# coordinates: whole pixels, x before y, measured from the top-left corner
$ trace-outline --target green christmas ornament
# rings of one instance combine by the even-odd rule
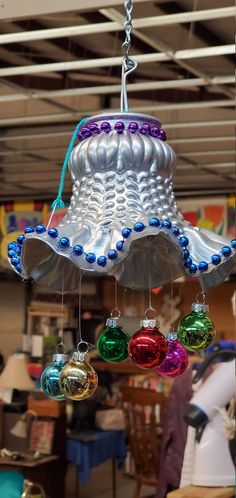
[[[181,319],[178,328],[177,332],[177,336],[179,340],[186,349],[193,352],[198,352],[203,350],[207,348],[213,341],[215,337],[215,328],[213,323],[206,313],[209,308],[207,304],[201,303],[196,302],[192,304],[192,312]]]
[[[101,334],[98,339],[97,346],[100,355],[105,361],[110,362],[120,362],[126,360],[128,356],[128,348],[129,336],[122,328],[118,323],[118,317],[112,317],[107,319],[106,324],[106,328]]]

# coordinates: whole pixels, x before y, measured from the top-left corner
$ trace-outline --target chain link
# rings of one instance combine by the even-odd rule
[[[132,0],[125,0],[124,4],[125,14],[124,28],[125,32],[125,40],[122,47],[124,54],[122,66],[122,70],[121,93],[121,112],[128,112],[128,101],[127,94],[126,81],[127,75],[133,71],[137,66],[137,62],[129,56],[129,52],[131,45],[131,33],[133,28],[132,23],[132,16],[133,4]]]
[[[132,0],[125,0],[124,6],[125,12],[125,20],[124,24],[125,36],[125,40],[122,46],[124,52],[124,56],[127,58],[128,57],[128,53],[131,45],[131,33],[133,28],[132,23],[132,15],[133,5]]]

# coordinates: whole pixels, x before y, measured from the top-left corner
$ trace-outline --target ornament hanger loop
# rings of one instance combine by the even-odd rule
[[[110,316],[112,317],[110,318],[114,318],[119,319],[121,315],[121,314],[120,310],[116,307],[114,307],[111,311]]]
[[[65,347],[63,343],[62,344],[62,340],[57,346],[56,349],[56,353],[59,354],[64,354],[65,352]]]
[[[206,296],[204,292],[205,291],[199,291],[197,294],[196,298],[196,302],[200,304],[205,304],[205,300]]]
[[[131,33],[133,28],[132,25],[132,15],[133,5],[132,0],[125,0],[124,4],[125,14],[124,31],[125,29],[125,40],[122,47],[124,54],[122,65],[121,87],[121,91],[120,104],[121,112],[128,112],[128,108],[127,87],[126,89],[127,81],[127,77],[132,71],[136,69],[138,63],[134,59],[129,56],[129,50],[131,46]]]
[[[89,351],[89,347],[88,343],[84,341],[80,341],[77,345],[77,352],[84,355]]]
[[[156,308],[154,308],[151,306],[149,306],[145,311],[144,316],[145,314],[145,319],[149,320],[150,319],[155,320],[156,318],[156,313],[157,313],[155,309]],[[153,315],[155,316],[148,316],[148,314],[150,314],[151,312],[151,315],[155,314]]]

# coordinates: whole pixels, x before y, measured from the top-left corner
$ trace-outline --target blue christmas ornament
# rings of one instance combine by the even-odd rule
[[[46,396],[53,399],[61,401],[66,400],[65,395],[61,393],[59,382],[60,375],[62,368],[66,365],[68,361],[66,355],[61,353],[57,353],[53,355],[53,362],[46,367],[41,376],[41,387]]]

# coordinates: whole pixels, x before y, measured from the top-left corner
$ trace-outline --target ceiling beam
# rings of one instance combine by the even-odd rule
[[[124,0],[85,0],[65,0],[50,1],[46,0],[35,1],[29,0],[22,0],[19,2],[15,0],[6,0],[8,1],[2,2],[0,14],[0,20],[13,19],[30,18],[47,14],[56,14],[66,12],[80,12],[87,11],[91,9],[96,10],[103,7],[110,7],[116,5],[123,5]],[[140,3],[144,0],[135,0],[136,3]]]
[[[13,33],[0,35],[0,44],[20,43],[24,41],[38,40],[42,40],[65,37],[86,35],[119,31],[123,31],[123,26],[117,21],[113,22],[98,23],[75,26],[55,28],[38,30],[26,31],[22,33]],[[209,9],[185,12],[177,14],[163,15],[140,18],[132,20],[133,28],[140,29],[151,27],[169,26],[181,23],[188,23],[207,20],[221,19],[235,16],[236,12],[236,7],[222,7],[224,8]],[[87,8],[87,1],[86,3],[86,10]]]
[[[60,71],[82,70],[86,69],[108,67],[121,66],[122,62],[122,57],[107,57],[105,58],[99,58],[87,60],[70,61],[42,64],[36,64],[3,68],[0,69],[0,77],[12,76]],[[235,54],[235,44],[226,45],[183,50],[172,52],[175,58],[179,60],[208,57],[213,57],[221,55],[231,54]],[[139,54],[135,56],[136,63],[149,63],[167,61],[170,59],[170,54],[160,53],[152,53],[148,54]]]
[[[27,93],[22,93],[6,95],[0,95],[0,102],[9,102],[27,100],[31,98],[36,99],[50,99],[50,101],[55,98],[88,95],[117,94],[121,89],[120,83],[115,85],[106,85],[98,86],[67,89],[63,90],[47,91],[32,91],[28,90]],[[203,86],[216,86],[219,84],[231,84],[235,82],[235,78],[234,75],[228,75],[224,76],[214,77],[206,80],[203,78],[194,78],[173,80],[161,81],[144,82],[128,84],[126,89],[131,92],[147,91],[158,90],[158,89],[187,88]],[[74,115],[84,115],[84,113],[79,113],[75,112]],[[58,102],[54,104],[60,105]]]
[[[156,37],[154,41],[152,37],[151,37],[141,31],[137,29],[133,29],[132,32],[134,36],[149,46],[153,48],[158,52],[162,52],[166,54],[171,61],[172,61],[186,72],[186,76],[190,74],[194,75],[194,76],[203,78],[207,80],[209,78],[207,74],[201,70],[200,70],[188,62],[175,57],[172,47],[163,42]],[[118,22],[123,26],[123,17],[116,9],[110,8],[112,9],[103,9],[99,11],[111,21]],[[218,85],[218,89],[225,95],[230,98],[234,96],[233,92],[222,84]],[[186,26],[181,24],[180,29],[181,27],[180,34],[183,27],[186,32]],[[162,9],[157,13],[161,14],[165,14]],[[232,72],[234,71],[234,66],[233,65]],[[200,39],[200,43],[202,43],[202,39]]]

